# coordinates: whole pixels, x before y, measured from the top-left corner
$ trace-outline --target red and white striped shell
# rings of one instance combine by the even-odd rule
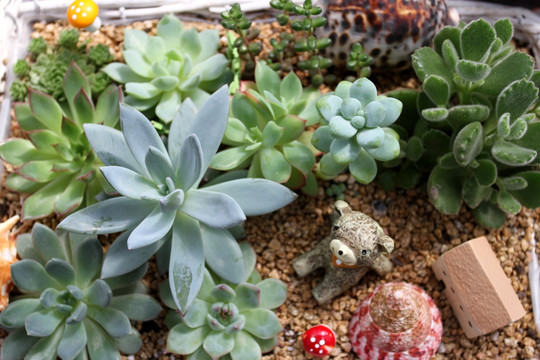
[[[11,228],[18,222],[20,216],[14,216],[0,224],[0,311],[7,307],[9,300],[9,293],[13,286],[11,279],[10,265],[16,261],[17,261],[17,253],[15,243],[15,236],[10,233]]]
[[[453,24],[455,20],[448,16],[448,10],[444,0],[321,0],[317,2],[324,9],[328,22],[323,28],[317,29],[317,34],[330,38],[334,43],[325,51],[335,64],[344,63],[353,44],[358,42],[362,44],[364,53],[373,57],[375,67],[390,68],[404,68],[410,64],[410,55],[421,46],[429,46],[437,31],[447,24]]]
[[[439,310],[429,295],[417,286],[401,282],[392,282],[380,286],[363,301],[351,319],[349,330],[349,334],[354,350],[360,359],[395,360],[400,359],[429,360],[439,347],[442,335],[442,322]]]

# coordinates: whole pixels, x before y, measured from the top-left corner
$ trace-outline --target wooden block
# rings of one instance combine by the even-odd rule
[[[523,317],[526,313],[493,251],[485,237],[479,237],[446,252],[432,265],[436,277],[444,282],[446,287],[445,294],[466,336],[472,338],[489,333]]]

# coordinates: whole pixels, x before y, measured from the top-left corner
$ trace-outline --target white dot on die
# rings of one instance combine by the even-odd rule
[[[319,344],[315,344],[315,348],[319,348],[321,346]]]
[[[320,340],[319,343],[320,345],[324,345],[325,344],[325,340]]]
[[[85,13],[84,11],[82,14],[83,17],[86,17],[87,15],[86,11]]]
[[[79,8],[78,6],[75,11],[77,12],[75,13],[79,13],[81,10],[80,6]]]
[[[323,352],[322,348],[320,351],[319,349],[319,353],[322,354]]]
[[[87,11],[91,11],[92,9],[93,8],[89,7],[88,6]]]
[[[77,19],[77,15],[73,14],[72,17],[73,20]]]
[[[79,5],[80,6],[84,6],[84,2],[80,2]]]
[[[75,5],[72,5],[71,8],[71,10],[74,10],[75,9]]]
[[[315,342],[316,341],[315,337],[311,337],[310,340],[311,342]]]

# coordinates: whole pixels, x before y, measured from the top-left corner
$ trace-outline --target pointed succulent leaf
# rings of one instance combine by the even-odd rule
[[[517,118],[525,113],[537,99],[539,90],[535,86],[533,82],[522,79],[523,80],[516,81],[507,86],[500,94],[497,99],[496,108],[496,116],[499,117],[505,113],[509,113],[512,120]]]
[[[79,67],[76,63],[72,61],[64,77],[63,84],[63,89],[68,103],[72,103],[76,95],[82,90],[87,94],[91,94],[90,86],[86,77]]]
[[[286,144],[297,139],[301,136],[305,129],[305,120],[295,115],[288,114],[282,117],[275,119],[276,124],[280,127],[284,128],[284,131],[278,142],[280,144]]]
[[[166,123],[170,123],[174,117],[177,112],[182,101],[182,96],[180,90],[173,90],[167,92],[162,95],[158,104],[156,107],[155,112],[157,117]],[[197,83],[195,81],[194,88]],[[184,86],[188,83],[186,82]]]
[[[203,154],[200,142],[197,136],[194,133],[186,138],[180,150],[180,154],[178,158],[178,163],[176,166],[176,173],[175,175],[178,182],[178,187],[187,191],[194,185],[199,178],[203,169],[202,168]]]
[[[174,178],[174,173],[172,165],[170,159],[167,154],[162,152],[156,148],[152,146],[150,146],[146,154],[145,159],[145,166],[149,173],[152,178],[156,184],[164,184],[167,178]]]
[[[16,286],[23,291],[28,292],[40,292],[50,287],[57,289],[61,288],[60,284],[46,272],[44,267],[37,261],[26,259],[11,264],[11,269],[12,279]]]
[[[39,339],[38,337],[32,337],[27,335],[23,326],[11,332],[4,340],[2,348],[0,350],[0,355],[2,359],[9,360],[19,360],[24,358],[27,353]]]
[[[86,316],[88,308],[88,306],[83,302],[78,302],[74,307],[72,311],[71,309],[70,315],[65,319],[65,323],[68,325],[78,323],[82,321],[83,321]]]
[[[295,141],[283,146],[283,153],[287,161],[293,166],[299,170],[304,174],[309,173],[312,169],[315,163],[315,157],[310,149],[299,141]]]
[[[230,353],[232,360],[246,360],[253,359],[261,357],[261,349],[258,343],[254,339],[254,338],[245,332],[239,332],[235,334],[235,343],[233,348]]]
[[[143,277],[148,269],[148,265],[149,264],[145,263],[136,269],[128,273],[118,276],[110,278],[104,279],[104,280],[115,293],[119,295],[119,292],[126,288],[137,284]]]
[[[111,186],[122,195],[134,199],[140,199],[142,193],[153,190],[157,187],[152,181],[129,169],[121,166],[107,166],[101,168],[101,171]]]
[[[229,286],[225,284],[219,284],[212,289],[211,294],[214,299],[220,302],[227,303],[231,302],[237,295],[234,289]]]
[[[484,227],[494,229],[502,227],[502,226],[506,220],[506,214],[496,205],[489,201],[484,201],[477,207],[473,210],[473,214],[478,222]]]
[[[245,220],[245,216],[239,205],[229,196],[225,194],[206,190],[197,190],[193,189],[186,196],[185,201],[180,210],[185,213],[202,222],[212,227],[224,229],[239,224]]]
[[[492,43],[495,39],[495,31],[491,25],[486,20],[481,19],[470,22],[461,32],[461,49],[463,58],[474,61],[482,61],[485,57],[490,48]]]
[[[245,164],[248,159],[253,156],[254,152],[259,148],[248,150],[247,151],[248,145],[243,145],[245,146],[234,147],[223,150],[216,154],[209,167],[219,170],[230,170],[238,168]],[[262,145],[261,142],[257,144]]]
[[[280,86],[280,94],[282,98],[289,101],[300,98],[302,95],[302,91],[303,91],[301,82],[294,72],[290,72],[282,79]]]
[[[124,49],[122,54],[126,63],[133,72],[142,77],[147,78],[152,78],[152,69],[150,64],[146,60],[143,56],[141,52],[131,49]]]
[[[90,306],[95,305],[99,307],[108,307],[112,298],[112,291],[105,281],[98,279],[88,287],[83,290],[83,295],[86,304]]]
[[[262,133],[262,145],[266,147],[273,147],[278,141],[282,135],[284,131],[284,128],[277,125],[274,121],[269,121],[271,122],[267,123]]]
[[[228,63],[227,58],[222,54],[215,54],[210,57],[204,60],[193,66],[192,72],[197,72],[201,73],[201,81],[207,81],[216,79],[222,75]]]
[[[474,175],[480,186],[490,186],[494,184],[497,179],[497,169],[496,164],[492,161],[488,159],[481,159],[477,160],[478,166],[474,170]]]
[[[157,97],[163,92],[151,83],[127,83],[125,87],[126,93],[137,99],[149,99]]]
[[[171,192],[165,196],[160,199],[159,202],[161,212],[174,212],[180,208],[184,201],[184,192],[180,189],[176,189]]]
[[[210,309],[210,304],[206,302],[199,299],[195,299],[195,300],[187,313],[182,317],[182,321],[191,328],[196,328],[202,326],[206,323],[208,314]]]
[[[526,165],[530,163],[536,158],[537,154],[535,150],[522,147],[513,143],[507,141],[501,140],[497,140],[492,146],[491,153],[496,160],[506,165],[511,166],[521,166]]]
[[[163,212],[158,204],[151,213],[146,216],[134,229],[129,236],[127,243],[128,249],[138,249],[149,245],[158,241],[166,235],[170,230],[175,220],[176,212],[173,211]]]
[[[32,229],[31,237],[33,245],[43,259],[47,262],[53,258],[62,259],[66,259],[65,253],[61,243],[56,234],[48,227],[39,223],[35,223]]]
[[[73,113],[72,116],[72,120],[81,127],[85,123],[92,123],[96,120],[94,105],[90,97],[82,89],[78,92],[73,100],[72,108],[71,109]]]
[[[262,62],[258,62],[255,71],[255,79],[259,93],[264,93],[264,91],[268,91],[273,95],[278,98],[281,96],[280,91],[281,81],[277,73],[268,66]]]
[[[42,130],[47,128],[47,126],[39,121],[33,114],[30,105],[27,103],[16,103],[13,105],[15,116],[15,118],[21,129],[25,131]]]
[[[454,140],[453,149],[454,156],[457,162],[460,166],[465,167],[471,163],[482,150],[484,142],[484,134],[482,124],[479,122],[472,122],[461,129]]]
[[[84,319],[85,326],[87,333],[87,348],[90,359],[100,359],[121,360],[120,354],[116,348],[113,341],[93,320],[89,319]]]
[[[145,77],[141,76],[133,71],[127,64],[117,62],[113,62],[102,68],[102,71],[108,75],[112,79],[117,82],[121,83],[138,82],[143,82],[147,80]]]
[[[192,353],[203,344],[204,341],[210,331],[210,329],[206,327],[199,327],[194,329],[190,328],[184,323],[180,323],[171,329],[167,338],[167,350],[179,354],[187,355]]]
[[[444,169],[437,165],[431,172],[428,182],[428,191],[430,199],[436,208],[443,213],[450,214],[457,214],[461,205],[461,187],[462,171],[448,170]]]
[[[165,239],[162,239],[150,245],[137,249],[129,250],[127,246],[127,240],[132,232],[128,231],[121,234],[113,243],[105,255],[101,276],[103,278],[108,278],[125,274],[136,269],[147,261],[151,256],[155,254],[165,241]]]
[[[147,33],[141,30],[131,29],[126,29],[124,35],[124,49],[132,49],[137,50],[143,54],[149,37]]]
[[[115,338],[126,336],[130,333],[131,329],[131,325],[127,316],[121,311],[111,308],[106,308],[90,307],[88,310],[88,316],[98,323],[109,335]]]
[[[282,332],[282,327],[276,315],[270,310],[261,308],[260,308],[255,309],[247,309],[242,312],[243,315],[246,316],[246,324],[244,329],[250,333],[262,339],[269,339],[277,335],[281,330]]]
[[[126,336],[121,338],[117,338],[113,339],[115,345],[117,349],[118,349],[125,354],[134,354],[139,351],[142,346],[142,341],[139,333],[133,326],[130,333]]]
[[[0,145],[0,157],[7,162],[15,166],[20,166],[30,161],[40,159],[40,152],[29,140],[21,139],[10,139]],[[44,155],[42,159],[47,159]]]
[[[186,313],[194,300],[201,286],[203,278],[204,260],[203,246],[199,224],[193,219],[181,213],[179,213],[173,227],[171,255],[169,270],[169,283],[172,294],[178,308],[182,313]]]
[[[58,345],[57,352],[58,356],[63,360],[72,360],[76,359],[79,354],[83,351],[86,345],[87,341],[87,336],[85,327],[83,323],[79,322],[71,325],[66,325],[62,338]]]
[[[61,284],[65,286],[69,285],[74,283],[75,279],[75,270],[72,265],[64,260],[58,259],[52,259],[47,262],[45,268],[46,272],[57,281]]]
[[[448,84],[453,84],[453,70],[448,67],[440,55],[430,48],[426,47],[422,47],[414,52],[412,56],[412,61],[414,69],[418,77],[423,81],[430,75],[438,75],[445,79]]]
[[[46,128],[51,130],[58,134],[61,134],[62,116],[62,111],[58,103],[50,96],[40,92],[36,91],[30,89],[28,96],[32,112],[36,119],[42,123]]]
[[[232,236],[229,231],[225,230],[217,229],[201,224],[201,231],[204,247],[204,256],[208,267],[224,280],[237,284],[245,280],[247,275],[245,271],[242,253],[237,241]]]
[[[25,360],[33,360],[52,359],[56,356],[57,352],[57,347],[60,341],[63,333],[63,326],[59,326],[54,333],[50,336],[46,336],[37,341],[35,345],[31,347],[24,357]]]
[[[60,324],[64,318],[64,314],[59,312],[54,309],[49,309],[45,310],[41,310],[33,313],[27,316],[25,320],[25,328],[28,335],[32,336],[45,337],[51,335],[56,329]]]
[[[24,322],[27,316],[43,308],[39,299],[33,298],[29,298],[27,299],[21,299],[10,303],[0,314],[0,325],[7,328],[14,329],[24,326]]]
[[[286,284],[279,280],[271,278],[262,281],[256,284],[256,287],[260,289],[260,307],[268,309],[274,309],[282,305],[286,299],[287,293],[287,288]]]
[[[245,124],[240,120],[230,116],[227,126],[224,137],[224,141],[229,145],[240,145],[246,142],[249,135],[249,131]]]
[[[105,89],[99,97],[96,104],[95,115],[95,123],[102,123],[108,127],[115,127],[119,120],[119,103],[123,100],[123,96],[122,91],[119,86],[111,85]]]
[[[23,220],[37,219],[48,215],[54,211],[55,201],[64,191],[71,180],[71,176],[61,176],[56,178],[52,181],[32,194],[32,195],[27,198],[23,205]]]

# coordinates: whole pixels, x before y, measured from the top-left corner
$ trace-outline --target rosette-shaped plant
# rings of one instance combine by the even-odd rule
[[[494,26],[481,19],[456,27],[445,27],[434,37],[434,48],[421,48],[413,54],[413,63],[416,73],[423,82],[421,93],[399,91],[394,95],[412,103],[417,110],[409,112],[410,118],[398,120],[396,129],[408,143],[405,151],[406,157],[397,176],[390,172],[384,175],[391,183],[392,177],[413,179],[409,185],[419,182],[421,172],[429,172],[428,191],[432,202],[439,211],[449,214],[458,214],[462,201],[471,208],[478,221],[486,227],[496,228],[503,225],[507,214],[517,214],[523,205],[534,209],[540,206],[540,173],[537,167],[540,161],[537,155],[540,150],[540,123],[534,114],[528,112],[537,101],[540,82],[540,72],[533,70],[534,61],[529,55],[516,51],[510,43],[514,29],[508,19],[496,21]]]
[[[171,121],[184,99],[189,98],[199,107],[211,93],[227,82],[227,60],[225,56],[217,53],[219,42],[217,30],[205,30],[199,33],[194,29],[183,29],[182,23],[172,14],[167,14],[157,24],[157,36],[150,36],[142,30],[134,30],[130,29],[125,31],[123,56],[126,63],[112,63],[103,69],[113,80],[125,84],[125,90],[127,94],[126,103],[141,111],[150,109],[154,110],[157,117],[166,123]]]
[[[25,360],[84,359],[100,360],[121,358],[119,351],[131,355],[140,349],[142,342],[136,329],[131,325],[130,320],[147,321],[155,317],[162,309],[154,299],[143,293],[147,290],[140,280],[146,271],[146,264],[120,277],[103,280],[99,279],[103,258],[103,252],[100,242],[94,237],[86,237],[60,231],[56,232],[41,224],[35,224],[31,234],[20,235],[17,240],[17,251],[22,260],[11,265],[12,280],[22,293],[21,297],[10,303],[8,307],[0,313],[0,325],[13,330],[3,341],[0,356],[3,360]]]
[[[78,67],[73,62],[64,77],[63,88],[66,101],[60,104],[50,96],[29,88],[29,103],[16,103],[14,107],[16,119],[21,129],[28,134],[29,139],[9,139],[0,146],[0,157],[15,167],[15,171],[7,177],[5,186],[15,191],[32,194],[24,201],[22,212],[23,220],[43,217],[55,212],[59,215],[65,215],[81,205],[87,205],[95,202],[95,197],[107,184],[98,170],[102,163],[94,154],[84,133],[83,124],[90,123],[101,123],[107,126],[115,126],[119,118],[119,101],[123,98],[119,87],[111,85],[101,94],[95,106],[91,99],[91,91],[87,79]]]
[[[119,275],[138,267],[162,247],[158,259],[161,269],[169,269],[170,285],[178,308],[185,313],[196,296],[202,283],[205,260],[212,270],[225,279],[234,283],[240,283],[245,277],[242,256],[239,246],[227,229],[243,222],[246,216],[263,214],[278,209],[294,200],[295,194],[282,185],[263,179],[214,180],[213,184],[198,189],[200,182],[219,146],[226,127],[229,107],[228,88],[223,87],[211,96],[198,111],[190,100],[185,101],[171,125],[168,148],[165,147],[153,126],[140,112],[126,105],[121,106],[121,132],[105,126],[90,124],[85,127],[86,134],[96,153],[107,166],[101,168],[102,173],[111,185],[121,196],[102,201],[70,215],[59,224],[60,228],[82,233],[99,234],[126,231],[114,242],[106,256],[102,275],[106,277]]]
[[[402,104],[399,100],[383,96],[377,96],[377,90],[374,84],[366,78],[357,79],[354,83],[343,81],[339,83],[334,93],[327,94],[317,101],[317,108],[322,118],[322,126],[317,129],[313,135],[312,142],[316,148],[326,153],[321,159],[316,173],[323,179],[331,179],[343,171],[349,166],[349,171],[358,182],[366,184],[372,181],[377,173],[377,161],[387,161],[395,158],[400,154],[399,137],[397,133],[388,126],[394,123],[400,115],[402,108]]]
[[[272,310],[280,306],[285,300],[287,293],[287,285],[276,279],[262,279],[255,269],[255,254],[247,243],[241,243],[246,268],[245,273],[251,275],[237,285],[231,284],[205,270],[203,284],[197,298],[188,312],[183,316],[171,310],[166,319],[166,324],[171,327],[167,342],[167,350],[171,352],[186,355],[188,360],[210,360],[214,359],[231,360],[259,360],[262,353],[269,351],[278,343],[277,334],[283,330],[279,320]],[[175,308],[167,283],[161,283],[160,290],[162,299],[170,307]]]
[[[316,159],[312,151],[303,141],[308,143],[312,133],[304,133],[306,122],[313,123],[319,119],[314,103],[320,94],[315,88],[303,89],[298,77],[291,71],[282,81],[273,70],[263,63],[258,63],[255,73],[256,89],[249,89],[245,92],[237,92],[232,99],[231,111],[223,143],[231,146],[216,154],[210,166],[219,170],[229,170],[249,168],[247,177],[265,178],[285,185],[292,189],[302,188],[304,192],[315,195],[317,191],[317,184],[312,171]]]

